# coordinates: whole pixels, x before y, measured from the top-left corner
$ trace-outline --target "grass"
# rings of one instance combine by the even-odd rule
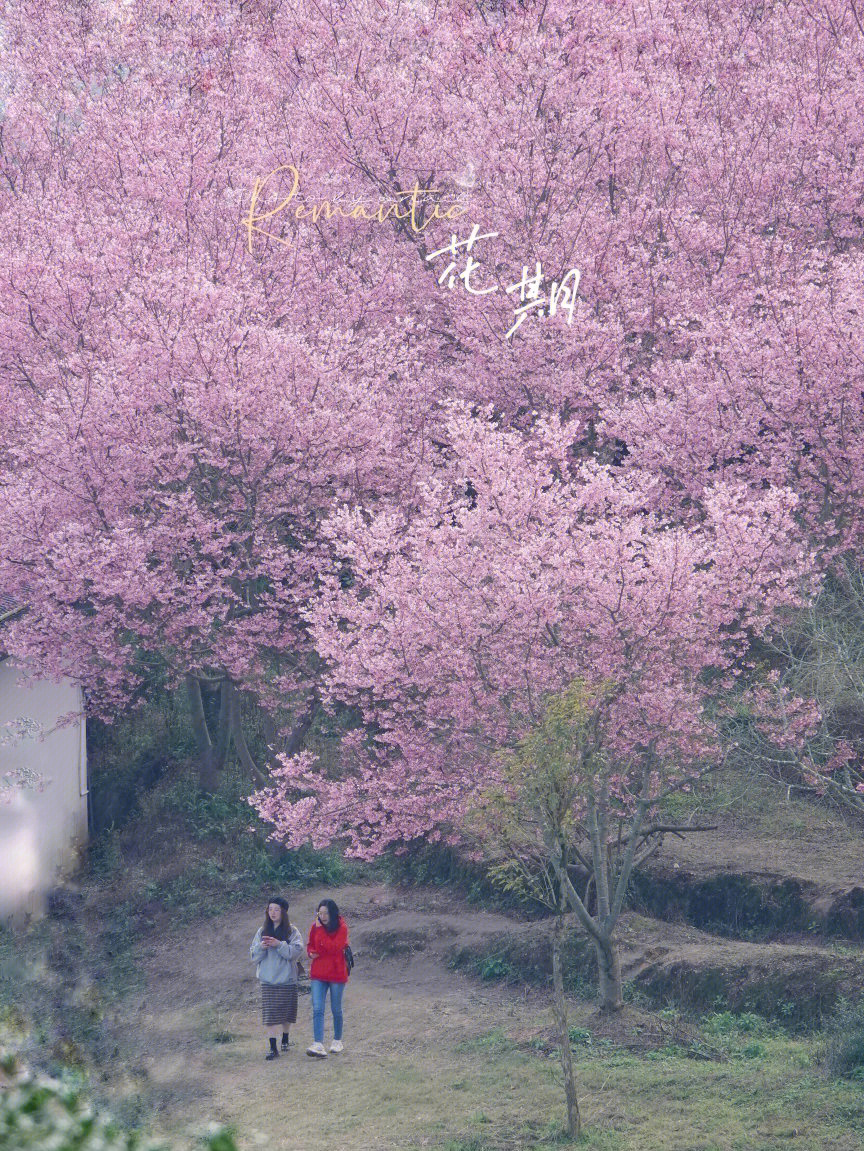
[[[851,1151],[862,1147],[864,1096],[860,1084],[828,1080],[818,1063],[818,1043],[812,1038],[793,1037],[754,1017],[715,1013],[704,1020],[699,1038],[725,1047],[715,1058],[706,1061],[681,1048],[639,1054],[594,1037],[587,1008],[575,1006],[571,1025],[585,1135],[578,1145],[565,1138],[558,1052],[547,1042],[531,1042],[551,1033],[551,1014],[545,1006],[516,1003],[504,996],[476,1005],[477,1016],[451,1021],[424,1040],[399,1006],[393,1032],[385,1038],[377,1027],[390,1017],[384,1004],[363,1016],[362,1025],[373,1047],[342,1062],[321,1067],[304,1061],[284,1067],[290,1073],[292,1122],[280,1145],[286,1151],[319,1151],[328,1145],[354,1151],[388,1147],[405,1151],[469,1149],[497,1151],[574,1146],[602,1151],[745,1151],[787,1148],[797,1151]],[[228,1051],[221,1081],[210,1080],[226,1119],[238,1129],[238,1146],[252,1148],[261,1112],[277,1102],[284,1080],[274,1081],[271,1098],[256,1058],[250,1063],[251,1032],[240,1019],[237,1041]],[[419,1005],[418,1019],[441,1004],[437,993]],[[324,1091],[330,1106],[315,1111]],[[211,1049],[208,1067],[224,1055]]]
[[[590,1007],[573,1003],[570,1037],[576,1063],[585,1134],[577,1146],[567,1140],[562,1126],[563,1098],[550,1012],[541,995],[526,1003],[499,984],[494,996],[478,981],[479,1000],[458,1031],[451,1022],[419,1042],[411,1019],[375,1055],[321,1068],[306,1061],[291,1066],[292,1117],[318,1114],[322,1074],[327,1072],[327,1128],[320,1143],[307,1139],[307,1131],[293,1125],[280,1147],[314,1151],[325,1145],[365,1151],[372,1145],[414,1151],[422,1149],[496,1151],[575,1146],[596,1151],[780,1151],[853,1151],[864,1146],[864,1087],[860,1082],[828,1078],[820,1063],[822,1038],[795,1035],[751,1012],[713,1011],[702,1018],[694,1040],[643,1053],[632,1052],[599,1035]],[[237,1128],[239,1147],[252,1149],[263,1106],[257,1021],[218,1005],[198,1002],[188,1008],[201,1029],[202,1081],[212,1085],[222,1118]],[[147,1087],[166,1119],[185,1125],[190,1120],[180,1093],[185,1086],[168,1081]],[[362,1015],[363,1031],[377,1041],[392,1022],[384,986],[372,998],[382,998],[380,1018]],[[418,1001],[419,1018],[439,1019],[440,991],[424,1002],[422,987],[416,987],[405,1002]],[[149,1116],[120,1110],[124,1121],[133,1126]],[[672,1024],[678,1015],[668,1008],[655,1013]],[[226,1099],[227,1090],[238,1092],[234,1103]]]
[[[588,1028],[571,1029],[584,1129],[580,1143],[568,1144],[560,1123],[562,1107],[558,1053],[518,1041],[501,1025],[456,1045],[454,1072],[467,1060],[477,1070],[450,1080],[444,1105],[452,1117],[461,1110],[462,1134],[445,1135],[439,1143],[419,1139],[411,1148],[433,1146],[452,1151],[517,1151],[522,1148],[570,1145],[598,1151],[755,1151],[850,1151],[864,1147],[864,1088],[859,1084],[829,1079],[819,1065],[819,1040],[791,1036],[752,1013],[736,1016],[724,1011],[703,1019],[700,1041],[714,1046],[714,1058],[703,1059],[680,1047],[640,1054],[592,1041]],[[457,1099],[470,1093],[470,1107],[460,1106]],[[545,1124],[537,1120],[545,1112],[549,1118]]]
[[[676,792],[663,802],[663,815],[673,821],[713,821],[712,817],[726,817],[747,827],[755,838],[780,839],[793,839],[802,833],[820,829],[854,826],[854,821],[843,811],[827,804],[786,801],[786,783],[772,779],[763,772],[733,767],[706,777],[687,792]]]

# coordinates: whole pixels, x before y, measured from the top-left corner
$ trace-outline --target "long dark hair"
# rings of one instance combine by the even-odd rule
[[[269,936],[284,941],[288,939],[292,929],[288,917],[289,906],[288,901],[281,897],[277,896],[269,899],[266,903],[264,924],[262,930],[262,936]],[[282,917],[278,926],[273,924],[269,915],[269,904],[277,904],[282,910]]]
[[[324,929],[330,934],[335,934],[340,924],[340,917],[337,905],[332,899],[324,899],[319,902],[318,911],[323,906],[327,907],[329,918],[328,923]]]

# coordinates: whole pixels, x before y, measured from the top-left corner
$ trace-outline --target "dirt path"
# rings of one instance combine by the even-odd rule
[[[332,892],[349,924],[358,962],[345,995],[345,1052],[319,1061],[304,1054],[311,1037],[311,999],[303,993],[289,1055],[265,1062],[266,1043],[260,1021],[259,991],[247,950],[260,918],[260,908],[250,907],[161,942],[142,958],[147,972],[148,992],[130,1004],[129,1026],[118,1038],[121,1062],[139,1069],[118,1086],[122,1095],[138,1091],[155,1102],[154,1122],[168,1131],[214,1120],[237,1126],[243,1150],[257,1146],[312,1151],[351,1148],[365,1151],[437,1144],[440,1140],[417,1132],[458,1133],[485,1111],[508,1119],[508,1086],[478,1073],[477,1038],[505,1024],[509,1032],[535,1034],[548,1015],[543,995],[516,994],[499,985],[481,985],[447,969],[444,956],[458,934],[460,942],[513,928],[512,919],[484,912],[458,912],[446,899],[424,894],[411,899],[388,888],[350,887]],[[290,915],[305,934],[315,909],[317,893],[296,897]],[[549,1080],[547,1106],[560,1111],[559,1087]],[[510,1116],[515,1124],[529,1118],[521,1105]]]

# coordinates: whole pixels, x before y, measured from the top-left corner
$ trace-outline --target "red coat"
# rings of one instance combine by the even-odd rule
[[[338,929],[332,935],[316,921],[310,929],[306,950],[318,953],[318,957],[312,960],[309,974],[310,978],[330,982],[345,983],[348,979],[348,972],[343,950],[348,943],[348,930],[344,919],[340,916]]]

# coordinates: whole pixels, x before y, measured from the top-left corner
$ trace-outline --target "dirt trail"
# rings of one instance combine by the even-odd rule
[[[259,990],[247,951],[261,914],[257,906],[231,913],[150,946],[141,958],[149,987],[128,1005],[128,1027],[118,1032],[119,1064],[136,1069],[119,1084],[119,1094],[140,1092],[157,1103],[151,1119],[167,1131],[213,1120],[236,1125],[243,1151],[257,1146],[312,1151],[337,1147],[367,1151],[438,1144],[439,1140],[418,1131],[463,1131],[484,1107],[499,1116],[507,1113],[508,1101],[494,1085],[476,1087],[477,1054],[470,1042],[502,1025],[511,1033],[535,1034],[545,1021],[546,999],[541,993],[519,993],[498,985],[481,985],[446,968],[446,954],[456,939],[464,943],[513,928],[513,921],[497,914],[461,910],[444,896],[400,892],[386,887],[347,887],[330,892],[348,921],[358,962],[345,995],[345,1052],[322,1061],[307,1057],[304,1051],[312,1036],[309,994],[302,994],[290,1054],[266,1063],[266,1042],[260,1022]],[[293,898],[290,916],[306,936],[319,892]],[[559,1110],[558,1087],[550,1081],[548,1106]],[[453,1111],[453,1085],[467,1084]],[[407,949],[381,957],[391,947]]]

